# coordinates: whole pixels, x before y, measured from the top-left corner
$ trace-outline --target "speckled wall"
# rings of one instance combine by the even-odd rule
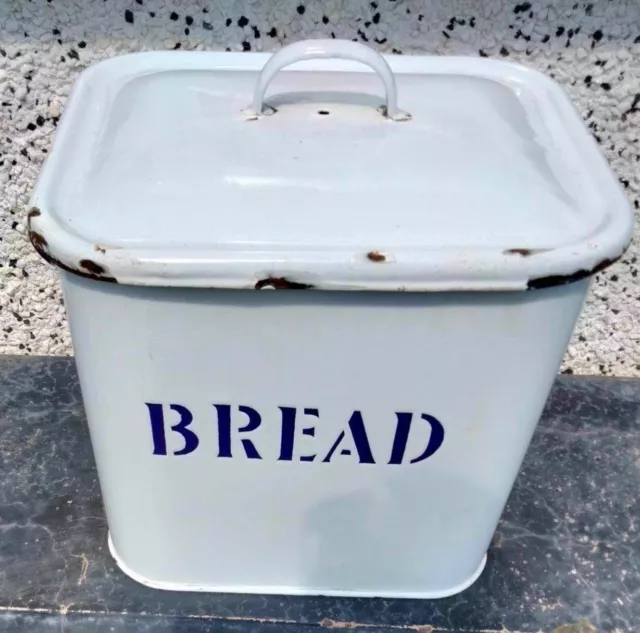
[[[122,53],[145,49],[205,49],[249,51],[273,50],[285,43],[306,37],[353,38],[387,52],[480,55],[515,60],[551,74],[566,87],[615,170],[636,210],[640,204],[640,0],[556,0],[512,2],[497,0],[324,0],[221,0],[1,0],[0,5],[0,181],[4,192],[0,199],[0,353],[35,354],[70,354],[71,348],[56,274],[32,252],[25,235],[24,209],[36,175],[48,151],[72,81],[91,62]],[[637,239],[621,262],[596,277],[593,290],[562,370],[567,372],[640,377],[640,282],[638,278],[640,243]]]

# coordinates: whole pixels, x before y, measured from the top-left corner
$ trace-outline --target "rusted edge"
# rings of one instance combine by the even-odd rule
[[[28,214],[28,235],[31,243],[38,254],[48,263],[68,272],[82,277],[98,281],[113,283],[118,283],[115,277],[108,275],[105,267],[88,259],[84,259],[79,262],[80,268],[75,268],[64,263],[52,256],[48,251],[48,245],[47,241],[43,235],[31,228],[31,219],[42,214],[38,208],[32,208]]]
[[[113,283],[118,283],[116,278],[105,274],[107,270],[100,266],[103,271],[102,273],[95,273],[72,267],[60,261],[48,253],[42,241],[46,244],[43,237],[34,231],[29,231],[29,237],[34,248],[43,259],[49,263],[67,272],[86,278],[98,281]],[[34,235],[38,237],[34,241]],[[89,260],[81,260],[85,262]]]
[[[367,252],[367,259],[373,262],[378,263],[383,263],[387,261],[387,256],[379,251],[375,250]]]
[[[107,270],[101,265],[91,260],[87,259],[84,259],[79,262],[81,267],[85,270],[93,274],[98,275],[103,275]]]
[[[46,249],[48,246],[46,239],[39,233],[35,231],[30,229],[28,233],[30,240],[34,247],[39,252],[38,248]]]
[[[528,257],[539,254],[547,252],[552,249],[541,249],[519,248],[511,248],[503,251],[503,255],[518,255],[524,257]]]
[[[573,283],[594,275],[607,268],[619,260],[621,256],[611,259],[605,259],[593,268],[589,270],[582,269],[568,275],[553,275],[530,279],[527,283],[527,290],[532,290],[541,289]]]
[[[256,290],[260,290],[266,288],[270,288],[278,290],[302,290],[313,289],[314,285],[292,281],[284,277],[267,277],[256,282],[255,287]]]

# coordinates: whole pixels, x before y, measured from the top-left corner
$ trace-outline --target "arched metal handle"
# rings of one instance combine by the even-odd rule
[[[347,40],[319,39],[315,40],[307,40],[291,44],[283,48],[272,56],[263,68],[256,84],[252,107],[253,113],[257,115],[263,114],[264,108],[264,98],[268,86],[277,73],[285,67],[300,61],[313,59],[328,58],[346,59],[360,62],[369,66],[379,75],[383,82],[386,95],[386,102],[385,113],[388,118],[398,121],[408,120],[411,116],[399,110],[397,104],[397,88],[393,73],[386,60],[378,53],[371,48],[359,43]]]

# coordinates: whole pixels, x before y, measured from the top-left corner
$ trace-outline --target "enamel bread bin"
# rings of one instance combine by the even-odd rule
[[[181,590],[436,598],[462,591],[482,573],[488,547],[583,304],[591,276],[620,257],[632,233],[632,214],[617,182],[568,98],[553,81],[534,71],[503,62],[470,58],[383,56],[353,41],[319,40],[293,44],[274,54],[152,52],[110,59],[85,70],[73,89],[51,154],[39,178],[29,213],[30,238],[38,253],[59,268],[109,526],[111,551],[125,573],[154,588]]]

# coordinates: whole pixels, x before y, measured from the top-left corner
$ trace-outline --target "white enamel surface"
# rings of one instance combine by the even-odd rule
[[[189,590],[423,597],[444,596],[463,589],[477,574],[566,347],[587,290],[587,281],[529,293],[407,293],[249,292],[121,286],[93,281],[63,273],[63,284],[83,394],[113,544],[123,568],[135,578],[156,587]],[[444,427],[444,439],[438,451],[419,463],[388,464],[395,414],[398,410],[434,415]],[[153,455],[146,403],[179,403],[193,412],[192,428],[201,442],[189,455]],[[262,425],[251,434],[263,459],[244,458],[237,434],[233,436],[233,458],[219,458],[215,403],[254,407],[262,416]],[[337,455],[329,462],[299,460],[302,455],[324,455],[355,409],[361,411],[376,464],[360,464],[354,455]],[[292,460],[279,461],[282,407],[317,408],[319,418],[306,414],[301,422],[316,429],[314,437],[297,433]],[[409,437],[407,456],[419,455],[430,435],[419,426]],[[178,435],[168,434],[169,452],[182,446]],[[234,418],[234,429],[247,421]]]
[[[113,542],[110,533],[108,539],[109,551],[122,571],[136,581],[150,588],[173,591],[218,592],[230,593],[292,595],[313,595],[320,592],[316,588],[302,586],[254,585],[242,585],[232,586],[224,584],[220,585],[194,585],[166,580],[151,579],[137,573],[134,569],[130,568],[125,560],[120,555]],[[375,597],[386,598],[436,599],[452,596],[462,592],[474,583],[480,577],[486,565],[487,559],[486,554],[472,575],[462,583],[445,589],[433,590],[424,590],[418,589],[412,592],[382,589],[376,592]],[[371,592],[351,589],[332,589],[326,588],[321,591],[322,596],[349,597],[372,597]]]
[[[52,255],[75,269],[83,257],[96,261],[123,284],[252,288],[262,277],[281,276],[322,288],[385,290],[520,289],[532,278],[588,271],[621,253],[631,235],[632,217],[625,198],[595,144],[562,90],[545,76],[513,65],[482,59],[390,56],[385,57],[395,76],[399,107],[412,115],[410,122],[385,119],[377,110],[386,100],[381,78],[363,63],[322,58],[282,68],[270,82],[265,102],[278,110],[272,116],[251,117],[249,113],[259,73],[271,57],[263,54],[188,53],[147,53],[109,60],[84,72],[69,102],[52,155],[42,174],[32,202],[43,211],[31,224],[46,237]],[[371,250],[385,254],[387,265],[372,263],[366,256]],[[534,256],[523,257],[512,250],[533,250]]]

